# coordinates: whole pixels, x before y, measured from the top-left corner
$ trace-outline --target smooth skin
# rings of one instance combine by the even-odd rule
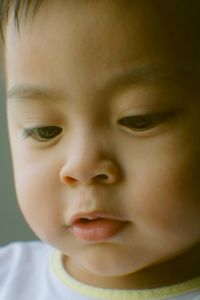
[[[199,275],[200,247],[200,139],[199,128],[200,106],[199,72],[197,68],[196,41],[188,43],[188,34],[182,25],[182,19],[175,20],[172,13],[174,1],[138,1],[78,1],[55,1],[41,6],[34,19],[21,17],[18,32],[11,16],[6,31],[6,53],[8,120],[17,195],[20,207],[29,225],[39,237],[64,253],[64,265],[67,271],[79,280],[95,286],[111,288],[149,288],[181,282]],[[69,230],[70,220],[78,212],[105,212],[126,223],[124,228],[110,238],[100,241],[84,241],[78,238]]]

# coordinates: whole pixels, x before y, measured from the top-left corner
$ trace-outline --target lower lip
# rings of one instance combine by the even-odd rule
[[[120,221],[108,219],[95,219],[97,220],[93,220],[86,222],[77,222],[70,227],[71,230],[74,235],[75,236],[80,239],[87,241],[96,241],[105,240],[111,237],[119,232],[124,227],[125,223]]]

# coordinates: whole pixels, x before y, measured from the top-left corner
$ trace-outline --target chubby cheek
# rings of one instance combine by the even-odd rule
[[[200,176],[200,163],[199,154],[196,147],[190,149],[189,146],[180,141],[173,139],[155,146],[153,144],[144,151],[138,151],[139,155],[133,155],[128,153],[125,157],[132,157],[132,168],[127,164],[127,170],[128,178],[127,185],[128,197],[130,201],[128,209],[129,216],[134,222],[136,228],[147,235],[162,236],[168,236],[170,240],[179,243],[184,243],[190,241],[200,240],[200,184],[199,180]]]
[[[61,202],[59,198],[58,188],[57,186],[58,182],[58,178],[56,178],[55,173],[52,169],[48,171],[48,167],[46,168],[40,164],[40,165],[35,164],[34,166],[20,164],[22,165],[19,168],[15,167],[15,183],[18,203],[23,214],[27,222],[34,232],[42,239],[47,241],[53,237],[50,236],[58,234],[59,227],[61,224]]]

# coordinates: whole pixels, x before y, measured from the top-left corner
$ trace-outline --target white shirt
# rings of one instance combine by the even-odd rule
[[[188,281],[184,283],[162,288],[145,290],[117,290],[97,288],[79,282],[66,273],[62,265],[62,254],[58,251],[53,249],[47,244],[37,241],[31,242],[16,242],[0,248],[0,300],[88,300],[154,300],[158,299],[195,300],[200,300],[200,278]]]

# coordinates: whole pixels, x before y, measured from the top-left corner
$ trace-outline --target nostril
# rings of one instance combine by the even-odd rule
[[[77,179],[74,178],[70,176],[66,176],[64,179],[66,183],[71,184],[75,183],[76,181],[77,183]]]
[[[63,167],[60,172],[59,177],[62,183],[66,185],[70,185],[74,187],[80,184],[89,185],[96,183],[94,184],[112,184],[116,183],[119,179],[120,173],[117,165],[110,161],[104,161],[95,164],[88,164],[84,161],[85,165],[81,165],[82,162],[78,162],[81,164],[71,164],[73,165],[65,164]]]

